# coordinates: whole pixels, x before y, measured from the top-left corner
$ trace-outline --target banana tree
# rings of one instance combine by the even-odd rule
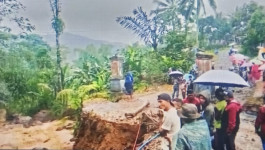
[[[178,16],[179,15],[177,2],[179,1],[175,0],[154,0],[154,4],[155,3],[159,6],[154,10],[150,12],[152,13],[150,14],[157,13],[157,16],[162,20],[163,20],[165,26],[167,26],[167,25],[173,29],[174,32],[176,30],[176,26],[179,25],[180,27],[181,23],[180,20]]]
[[[119,17],[116,20],[120,25],[127,29],[133,30],[135,34],[136,34],[142,39],[143,39],[146,44],[152,46],[154,50],[157,50],[157,48],[159,41],[165,30],[165,26],[161,23],[157,16],[157,14],[149,16],[143,11],[141,7],[137,7],[139,8],[133,10],[133,13],[134,17],[127,16]]]

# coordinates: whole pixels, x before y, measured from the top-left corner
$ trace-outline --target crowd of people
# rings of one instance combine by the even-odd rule
[[[263,81],[265,81],[265,70],[263,70],[263,72],[259,69],[260,65],[261,64],[256,64],[255,62],[251,62],[248,57],[244,57],[246,58],[242,59],[243,58],[239,59],[233,58],[234,55],[237,54],[237,50],[235,50],[233,45],[229,51],[229,55],[232,59],[231,58],[232,64],[233,66],[229,68],[229,70],[239,74],[244,80],[248,82],[251,87],[255,86],[256,81],[260,79],[262,73],[263,77]]]
[[[221,88],[216,89],[215,94],[217,101],[215,104],[211,103],[211,96],[210,91],[206,90],[202,91],[199,93],[194,93],[192,89],[187,89],[187,97],[183,99],[175,98],[171,99],[170,95],[164,93],[159,95],[158,94],[158,98],[159,108],[164,110],[164,117],[160,132],[162,136],[166,136],[171,139],[171,150],[212,150],[210,149],[218,150],[235,150],[235,138],[239,128],[240,120],[239,115],[241,111],[241,106],[239,102],[234,99],[233,92],[224,90],[220,87]],[[265,106],[264,109],[265,112]]]

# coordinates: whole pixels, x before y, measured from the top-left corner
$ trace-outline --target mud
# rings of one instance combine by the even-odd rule
[[[148,99],[148,95],[143,97],[139,95],[134,100],[130,101],[124,101],[122,100],[117,103],[107,102],[102,102],[86,104],[83,110],[82,123],[77,136],[77,139],[74,145],[74,149],[85,149],[98,150],[115,149],[120,150],[131,149],[135,146],[135,142],[139,143],[145,139],[144,135],[158,129],[159,125],[159,108],[150,107],[150,105],[154,106],[155,105],[152,101],[155,99]],[[135,114],[135,116],[128,116],[128,114]],[[138,138],[137,136],[138,130],[139,132]],[[151,104],[147,106],[150,102],[151,100]],[[162,116],[160,114],[160,121]]]

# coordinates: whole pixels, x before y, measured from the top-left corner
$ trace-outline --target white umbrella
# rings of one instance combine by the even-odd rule
[[[208,71],[203,74],[194,81],[195,84],[211,85],[215,86],[230,87],[249,87],[249,84],[241,77],[237,74],[233,72],[226,70],[212,70]]]
[[[172,72],[168,74],[170,75],[183,75],[183,73],[179,71],[172,71]]]

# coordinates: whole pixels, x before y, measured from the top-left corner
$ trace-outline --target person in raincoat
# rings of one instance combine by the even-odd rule
[[[210,102],[211,94],[209,90],[204,90],[199,93],[199,99],[201,103],[202,116],[206,121],[208,125],[211,137],[212,135],[213,137],[214,131],[214,115],[215,117],[214,111],[214,107]]]
[[[130,96],[130,99],[132,99],[133,91],[133,83],[134,81],[133,76],[131,72],[128,72],[125,77],[125,84],[124,85],[126,90],[126,94]]]
[[[207,123],[201,116],[198,112],[197,107],[193,104],[192,104],[187,103],[182,105],[182,109],[178,110],[178,114],[181,118],[184,123],[184,124],[178,133],[178,137],[176,142],[176,146],[175,150],[211,150],[211,139]]]
[[[215,110],[215,116],[214,127],[216,131],[215,130],[214,141],[214,149],[217,150],[224,150],[224,138],[225,132],[222,130],[221,125],[221,120],[223,116],[223,113],[226,107],[227,103],[224,97],[224,91],[220,86],[215,92],[215,97],[216,97],[218,101],[216,102],[214,110]]]

